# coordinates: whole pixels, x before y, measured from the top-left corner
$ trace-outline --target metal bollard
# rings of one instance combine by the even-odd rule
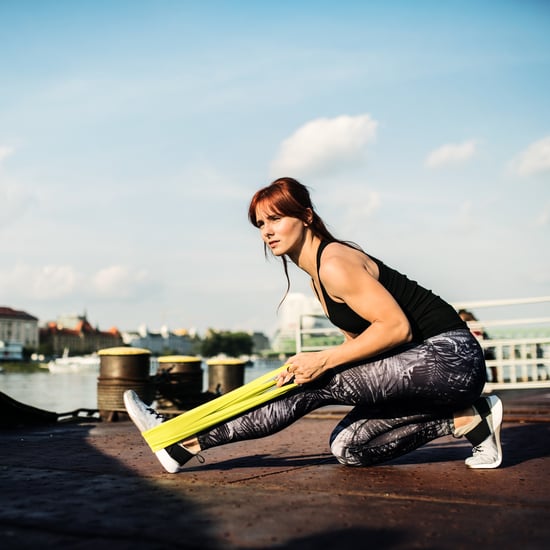
[[[224,394],[243,385],[244,383],[244,375],[245,361],[234,358],[226,358],[224,359],[212,359],[207,361],[208,369],[208,391],[213,394],[218,395]]]
[[[164,356],[158,358],[159,365],[156,377],[157,397],[157,401],[159,409],[167,409],[184,410],[192,408],[201,402],[201,397],[203,381],[202,360],[200,357],[192,356]]]
[[[123,400],[123,395],[126,390],[133,389],[145,403],[151,404],[155,396],[155,387],[150,375],[150,351],[146,349],[126,347],[116,347],[101,350],[97,353],[100,357],[100,371],[98,381],[98,389],[97,393],[99,414],[102,420],[111,421],[117,420],[119,413],[126,413]]]

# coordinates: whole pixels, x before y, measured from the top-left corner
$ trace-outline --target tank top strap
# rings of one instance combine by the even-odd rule
[[[320,270],[321,256],[323,251],[326,246],[333,241],[329,241],[325,240],[320,243],[317,253],[317,279],[319,284],[320,290],[324,298],[325,302],[332,301],[328,295],[320,278],[319,272]],[[318,298],[320,298],[314,284],[313,286]]]
[[[320,282],[319,272],[320,268],[320,262],[322,253],[324,249],[331,241],[330,241],[325,240],[320,243],[317,253],[317,273],[319,281]]]

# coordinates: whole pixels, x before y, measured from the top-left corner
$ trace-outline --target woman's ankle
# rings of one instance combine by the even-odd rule
[[[194,454],[198,454],[202,450],[197,438],[195,436],[194,438],[181,442],[181,445],[190,452]]]
[[[453,436],[458,438],[463,436],[477,426],[482,420],[474,407],[470,407],[458,412],[453,415]]]

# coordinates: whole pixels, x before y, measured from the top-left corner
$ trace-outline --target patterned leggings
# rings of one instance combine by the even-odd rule
[[[480,396],[486,379],[485,361],[480,346],[468,330],[453,330],[428,339],[421,344],[412,345],[365,363],[347,365],[334,369],[325,375],[282,396],[200,434],[198,440],[202,450],[233,442],[263,437],[278,432],[313,410],[323,406],[337,404],[354,406],[350,413],[337,425],[330,438],[331,451],[343,465],[374,465],[403,455],[436,438],[452,434],[453,413],[469,406]]]

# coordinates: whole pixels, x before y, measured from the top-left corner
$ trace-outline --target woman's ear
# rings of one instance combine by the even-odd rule
[[[313,212],[311,208],[307,208],[306,211],[306,217],[304,223],[305,226],[309,226],[312,223],[313,219]]]

